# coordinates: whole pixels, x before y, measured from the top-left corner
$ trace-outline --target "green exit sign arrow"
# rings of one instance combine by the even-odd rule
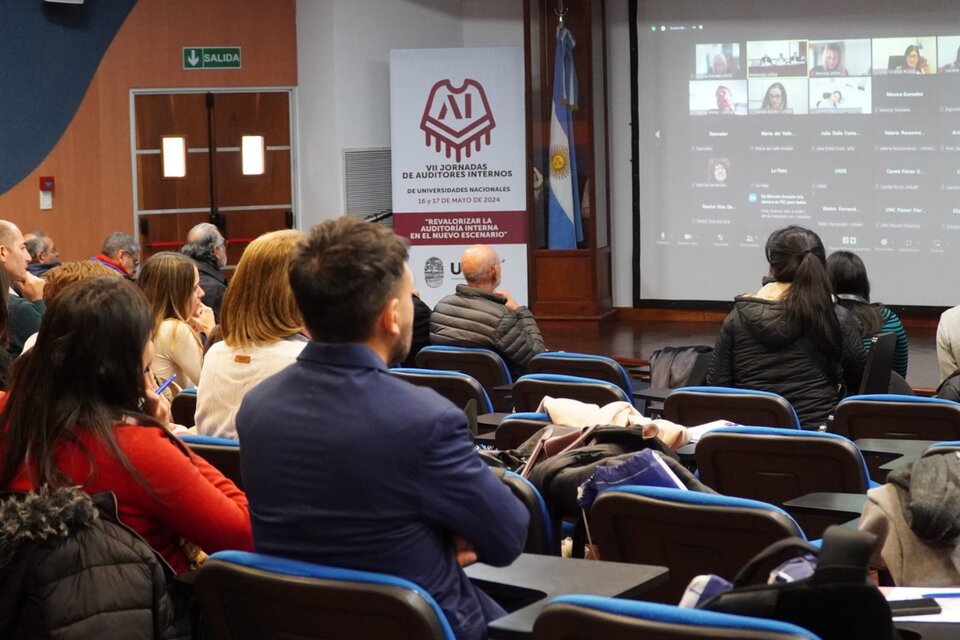
[[[183,68],[188,70],[193,69],[241,69],[241,47],[183,47],[182,52]]]

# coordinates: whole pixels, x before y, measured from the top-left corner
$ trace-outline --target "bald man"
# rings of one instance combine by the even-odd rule
[[[464,251],[461,258],[461,269],[467,284],[457,286],[456,293],[445,297],[436,306],[431,316],[431,344],[488,348],[500,353],[514,377],[523,375],[531,358],[545,350],[542,334],[530,310],[520,304],[506,291],[498,288],[501,280],[501,262],[495,250],[488,245],[473,245]]]
[[[8,352],[15,357],[21,353],[26,339],[38,331],[45,308],[43,293],[44,280],[30,273],[27,268],[31,258],[20,230],[15,224],[0,219],[0,259],[8,281],[12,285],[9,290],[8,307],[8,331],[9,337]]]

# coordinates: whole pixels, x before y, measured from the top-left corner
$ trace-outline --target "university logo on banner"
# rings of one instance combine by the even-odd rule
[[[474,79],[466,79],[460,87],[455,87],[449,78],[435,83],[431,89],[426,103],[420,125],[426,136],[425,143],[427,147],[433,146],[438,154],[443,150],[447,159],[454,153],[456,162],[461,162],[461,154],[469,158],[473,149],[479,151],[482,144],[490,145],[491,132],[496,126],[483,86]]]
[[[410,264],[421,299],[431,307],[465,281],[459,262],[464,247],[479,243],[494,245],[503,262],[503,286],[522,304],[527,292],[526,137],[525,126],[523,49],[515,47],[390,51],[390,69],[392,202],[394,231],[410,240]]]

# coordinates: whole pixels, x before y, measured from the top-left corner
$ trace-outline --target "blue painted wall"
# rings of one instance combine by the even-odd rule
[[[0,0],[0,193],[4,193],[24,179],[48,154],[60,138],[73,117],[108,46],[138,0],[87,0],[81,5],[58,4],[39,0]]]

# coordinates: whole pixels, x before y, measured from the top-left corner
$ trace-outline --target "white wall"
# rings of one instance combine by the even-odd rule
[[[406,48],[443,48],[469,46],[523,46],[522,2],[510,0],[297,0],[298,65],[299,86],[297,102],[300,226],[304,228],[342,214],[344,193],[342,159],[343,149],[390,146],[388,51]]]
[[[345,148],[386,147],[390,146],[388,60],[390,48],[434,48],[471,46],[524,46],[523,3],[518,0],[297,0],[299,85],[297,102],[300,223],[302,228],[342,214],[344,193],[342,155]],[[628,12],[626,0],[607,0],[608,134],[610,143],[611,225],[613,268],[613,305],[632,307],[632,240],[633,236],[630,145]]]

